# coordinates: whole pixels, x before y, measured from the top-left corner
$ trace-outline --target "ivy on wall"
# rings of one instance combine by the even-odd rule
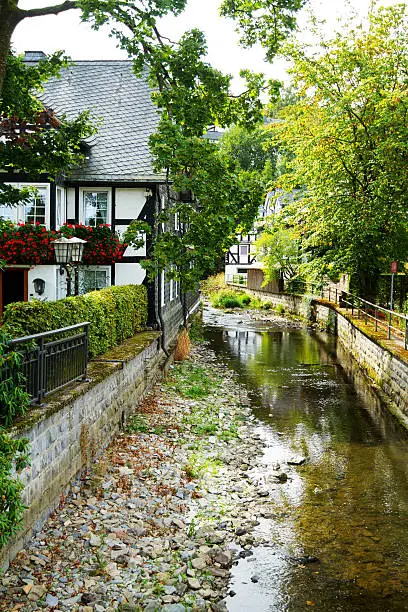
[[[27,450],[29,441],[25,439],[13,439],[2,427],[10,425],[13,419],[24,412],[29,407],[29,395],[21,388],[24,381],[20,370],[21,356],[14,351],[10,351],[8,343],[11,337],[0,328],[0,370],[1,374],[0,381],[0,549],[7,543],[17,530],[22,520],[25,507],[21,500],[21,493],[24,486],[16,474],[28,464]]]

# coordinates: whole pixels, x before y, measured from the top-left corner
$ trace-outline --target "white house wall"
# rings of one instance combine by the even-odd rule
[[[57,274],[59,274],[59,266],[53,265],[38,265],[30,269],[28,273],[28,294],[29,300],[38,299],[45,301],[52,301],[63,296],[57,296],[56,285]],[[33,281],[36,279],[41,279],[45,282],[44,293],[41,295],[36,294]]]
[[[144,188],[132,189],[116,188],[116,200],[115,215],[117,219],[137,219],[145,204],[146,200],[146,192]]]
[[[136,263],[115,263],[115,285],[142,284],[146,276],[146,271],[142,268],[140,264]]]
[[[124,253],[124,257],[131,256],[146,256],[146,242],[141,248],[137,249],[136,249],[132,247],[127,247]],[[128,226],[126,225],[115,225],[115,229],[120,235],[122,237]],[[146,236],[147,235],[143,234],[144,240],[146,240]]]

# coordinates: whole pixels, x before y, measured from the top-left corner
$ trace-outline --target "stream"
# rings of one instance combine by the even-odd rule
[[[268,484],[270,512],[258,521],[257,532],[262,535],[268,544],[253,548],[253,555],[243,558],[233,569],[227,606],[230,611],[295,611],[309,609],[328,611],[366,611],[408,610],[408,434],[381,404],[335,339],[311,329],[297,327],[277,320],[256,322],[245,313],[227,314],[209,309],[204,314],[205,333],[212,349],[233,370],[248,390],[258,432],[266,444],[259,479],[266,479],[269,471],[281,467],[288,476],[288,482]]]

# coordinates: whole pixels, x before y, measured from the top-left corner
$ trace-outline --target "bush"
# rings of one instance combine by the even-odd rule
[[[225,274],[222,272],[218,274],[210,277],[200,283],[200,287],[202,294],[208,297],[211,297],[211,295],[224,289],[227,287],[225,280]]]
[[[251,297],[249,295],[245,294],[246,295],[242,296],[241,300],[240,300],[242,305],[247,306],[251,303]]]
[[[23,485],[19,478],[15,476],[15,471],[19,472],[22,469],[28,464],[27,450],[28,446],[28,439],[13,439],[4,431],[0,429],[0,489],[1,493],[0,498],[0,550],[16,532],[22,521],[25,508],[21,500],[21,494]]]
[[[285,308],[283,304],[278,304],[276,307],[276,313],[279,315],[283,315],[285,312]]]
[[[30,402],[30,397],[24,390],[25,379],[21,370],[21,366],[22,358],[20,353],[9,349],[9,342],[12,337],[0,328],[0,428],[3,426],[7,427],[11,425],[14,419],[18,416],[22,415],[28,409]]]
[[[213,307],[218,308],[241,308],[242,304],[240,300],[240,292],[232,290],[221,290],[211,296],[211,303]]]
[[[9,426],[15,417],[24,413],[29,405],[29,397],[22,387],[24,379],[20,371],[21,357],[17,352],[9,350],[9,342],[10,338],[4,331],[0,329],[0,462],[0,549],[4,546],[17,530],[22,520],[25,507],[21,500],[22,483],[14,474],[27,465],[28,461],[26,452],[28,447],[28,439],[22,439],[14,440],[3,430],[3,426]]]
[[[119,344],[145,327],[147,319],[147,292],[145,287],[141,285],[108,287],[99,291],[95,291],[79,296],[65,298],[57,301],[41,302],[37,300],[29,302],[14,302],[5,307],[3,316],[4,330],[9,332],[14,337],[34,334],[61,328],[88,320],[91,324],[89,330],[89,355],[93,357],[102,354],[115,345]]]

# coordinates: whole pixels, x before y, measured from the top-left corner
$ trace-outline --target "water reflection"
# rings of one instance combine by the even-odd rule
[[[261,433],[266,438],[265,469],[277,461],[284,462],[295,453],[309,457],[308,464],[297,468],[284,466],[290,477],[288,483],[274,488],[270,499],[274,520],[263,521],[260,528],[273,547],[257,549],[254,561],[244,560],[236,570],[233,587],[238,595],[229,601],[229,610],[302,610],[310,606],[320,610],[408,610],[408,460],[407,434],[383,407],[367,386],[345,352],[336,348],[334,340],[309,330],[290,330],[274,327],[258,330],[253,325],[228,318],[224,321],[213,319],[207,329],[207,335],[213,348],[237,371],[249,390],[254,413],[259,420]],[[289,559],[304,554],[320,558],[318,566],[299,567]],[[248,576],[255,571],[261,575],[260,583],[252,586]]]

